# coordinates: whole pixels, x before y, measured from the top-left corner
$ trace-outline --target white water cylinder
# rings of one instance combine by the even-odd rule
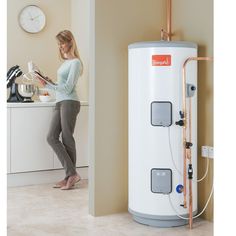
[[[183,184],[183,127],[174,124],[181,119],[179,112],[183,110],[182,97],[182,70],[184,62],[188,57],[197,57],[197,45],[189,42],[159,41],[155,42],[142,42],[130,44],[128,48],[129,64],[129,152],[129,196],[128,200],[129,210],[135,221],[152,226],[165,227],[177,226],[186,224],[188,220],[182,219],[177,215],[188,218],[189,209],[182,206],[183,202],[183,192],[178,191]],[[191,109],[192,139],[193,146],[191,147],[192,157],[193,176],[192,183],[192,197],[193,201],[192,210],[194,216],[197,212],[197,61],[190,61],[186,67],[186,72],[187,84],[196,87],[195,93],[191,95],[192,105]],[[187,207],[188,205],[188,187],[187,190]],[[187,98],[187,108],[189,103]]]

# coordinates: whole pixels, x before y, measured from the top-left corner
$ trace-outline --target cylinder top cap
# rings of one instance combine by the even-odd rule
[[[197,44],[191,42],[181,41],[148,41],[146,42],[138,42],[128,45],[129,50],[130,49],[137,48],[143,48],[160,47],[175,47],[192,48],[196,48],[197,50]]]

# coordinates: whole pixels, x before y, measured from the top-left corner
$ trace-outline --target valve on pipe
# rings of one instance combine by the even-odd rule
[[[188,179],[192,179],[193,177],[193,171],[192,164],[189,164],[188,167]]]
[[[179,111],[179,114],[181,119],[180,120],[175,122],[175,124],[180,126],[184,126],[184,119],[183,121],[184,117],[184,112],[183,111]]]

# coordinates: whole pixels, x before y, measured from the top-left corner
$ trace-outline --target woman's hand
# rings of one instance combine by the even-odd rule
[[[39,77],[40,76],[36,76],[36,77],[40,83],[43,87],[46,85],[46,82]]]

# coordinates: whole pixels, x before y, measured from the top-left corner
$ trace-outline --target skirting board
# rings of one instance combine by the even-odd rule
[[[10,174],[7,174],[7,186],[10,187],[22,186],[40,184],[53,183],[63,179],[64,175],[64,170],[62,169],[58,169],[54,170],[48,170],[42,171],[26,172]],[[80,175],[82,179],[88,179],[88,167],[79,167],[81,168],[77,168],[77,170]]]

